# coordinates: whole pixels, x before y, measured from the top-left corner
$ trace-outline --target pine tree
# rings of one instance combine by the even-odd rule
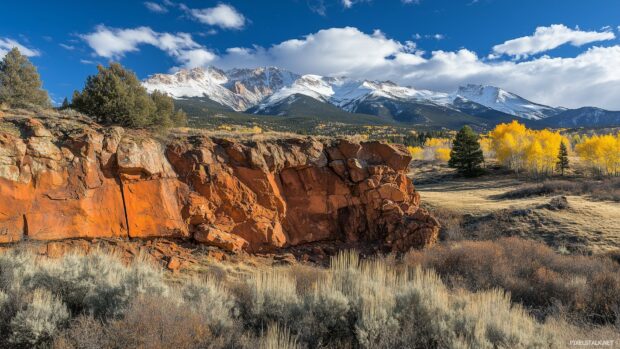
[[[29,61],[27,57],[21,54],[17,48],[10,50],[0,62],[0,103],[5,103],[14,107],[26,107],[35,106],[50,107],[48,93],[41,88],[42,84],[38,73],[35,66]]]
[[[187,126],[188,122],[187,115],[182,109],[179,109],[173,114],[171,118],[174,125],[178,127],[182,127]]]
[[[565,170],[569,168],[569,163],[567,147],[563,141],[560,144],[560,146],[556,164],[557,168],[561,173],[562,176],[564,176]]]
[[[172,99],[166,94],[157,90],[150,95],[155,105],[155,111],[152,117],[152,123],[155,125],[166,128],[172,126],[172,122],[171,118],[174,113],[174,103]]]
[[[67,97],[66,96],[63,100],[63,101],[60,108],[62,110],[70,108],[71,106],[69,102]]]
[[[74,93],[73,100],[73,105],[75,109],[93,118],[98,122],[104,124],[118,124],[129,127],[143,127],[150,126],[150,119],[156,111],[155,104],[134,73],[124,68],[118,63],[111,63],[109,67],[97,66],[98,74],[88,77],[83,91]]]
[[[180,126],[186,119],[185,114],[180,111],[175,111],[173,98],[162,92],[156,91],[149,95],[147,91],[140,83],[136,75],[123,67],[118,63],[111,63],[109,67],[97,66],[98,74],[88,77],[83,92],[75,91],[73,95],[72,107],[77,110],[92,117],[98,122],[104,124],[118,124],[128,127],[161,127],[165,128],[175,125]]]
[[[450,159],[448,163],[449,167],[456,168],[460,174],[461,173],[467,176],[474,176],[481,173],[481,165],[484,161],[483,153],[480,147],[477,134],[468,126],[464,126],[456,135],[450,155]]]

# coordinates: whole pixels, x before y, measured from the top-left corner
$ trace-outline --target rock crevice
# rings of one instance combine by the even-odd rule
[[[376,142],[357,143],[344,140],[319,140],[311,137],[254,141],[222,139],[203,136],[178,136],[162,143],[146,133],[124,130],[118,127],[103,128],[89,121],[48,118],[13,117],[2,121],[14,123],[20,131],[19,135],[0,131],[0,243],[16,242],[24,239],[43,240],[104,237],[149,238],[161,237],[190,239],[232,251],[258,251],[325,240],[373,242],[395,251],[404,251],[413,247],[422,247],[437,241],[439,224],[429,213],[419,207],[419,196],[406,173],[411,158],[404,147]]]

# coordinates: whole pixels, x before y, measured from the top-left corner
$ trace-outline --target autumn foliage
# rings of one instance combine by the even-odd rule
[[[583,161],[598,175],[612,175],[616,176],[620,175],[620,132],[616,135],[596,135],[589,137],[586,136],[581,138],[581,142],[575,146],[576,152]]]
[[[556,167],[558,152],[563,141],[568,143],[562,135],[558,131],[542,130],[531,130],[516,121],[509,123],[497,125],[495,129],[489,133],[491,149],[500,163],[518,172],[524,171],[536,174],[551,174]]]

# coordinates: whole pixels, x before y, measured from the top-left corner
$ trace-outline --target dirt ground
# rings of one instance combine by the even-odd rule
[[[508,173],[493,173],[474,179],[457,178],[452,171],[446,168],[425,164],[418,168],[414,168],[411,174],[425,206],[431,209],[447,211],[463,216],[456,221],[464,229],[475,235],[482,226],[487,230],[491,227],[496,235],[516,235],[543,241],[561,250],[575,251],[596,254],[620,250],[620,203],[616,202],[593,200],[586,195],[582,196],[567,195],[568,207],[561,209],[546,208],[551,198],[547,196],[536,196],[516,199],[500,198],[502,194],[533,181],[520,178]]]

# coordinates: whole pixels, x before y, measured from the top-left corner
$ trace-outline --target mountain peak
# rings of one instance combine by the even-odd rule
[[[532,120],[539,120],[559,113],[558,109],[535,103],[515,94],[504,90],[498,87],[488,85],[468,84],[464,86],[460,86],[455,94],[457,98],[459,97],[508,114]]]
[[[422,104],[440,106],[455,109],[455,99],[462,99],[504,113],[528,119],[540,119],[557,114],[563,110],[531,102],[517,95],[494,86],[475,84],[460,86],[456,92],[452,94],[417,89],[407,86],[401,86],[392,81],[360,80],[343,77],[329,77],[312,74],[299,75],[275,66],[267,66],[251,68],[234,68],[225,71],[213,66],[209,66],[202,68],[182,69],[172,74],[154,74],[142,83],[149,91],[158,90],[165,92],[176,98],[199,97],[205,96],[216,102],[237,111],[244,111],[252,107],[259,106],[257,110],[279,102],[293,95],[303,95],[323,102],[332,104],[347,111],[354,111],[359,104],[367,100],[385,99],[400,103],[412,102]]]

